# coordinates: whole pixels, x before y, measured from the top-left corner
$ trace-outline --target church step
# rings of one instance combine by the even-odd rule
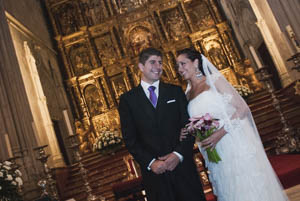
[[[252,112],[252,114],[256,122],[259,123],[261,119],[268,119],[272,118],[273,115],[280,116],[278,111],[274,109],[269,109],[271,110],[262,110],[257,112],[253,114]],[[298,106],[294,106],[290,104],[289,105],[285,105],[281,107],[281,112],[282,112],[284,116],[286,116],[290,114],[296,113],[300,113],[300,107]],[[268,116],[271,115],[270,117]]]
[[[254,117],[257,128],[260,130],[270,126],[270,124],[282,124],[279,113],[277,111],[273,111],[263,115],[258,116],[260,117]],[[284,111],[283,115],[288,124],[295,125],[299,124],[300,122],[300,109],[296,110],[294,108],[290,108],[290,109]]]
[[[265,96],[270,94],[265,90],[263,90],[258,92],[257,92],[251,95],[247,98],[247,102],[252,102],[254,100],[260,99],[260,98]]]
[[[124,167],[112,169],[100,171],[96,173],[89,173],[89,178],[88,176],[89,182],[99,182],[99,184],[104,183],[108,180],[113,179],[113,180],[123,178],[127,177],[126,176],[127,168],[123,166]],[[77,188],[83,185],[81,177],[81,175],[78,175],[75,179],[73,178],[67,183],[71,185],[66,189],[70,190],[76,188]],[[119,177],[115,178],[117,174],[118,176]]]
[[[109,195],[113,198],[113,194],[111,186],[112,184],[120,182],[125,179],[124,177],[118,178],[117,179],[118,175],[114,175],[116,176],[114,178],[110,178],[110,180],[106,180],[104,183],[103,181],[96,178],[90,181],[89,182],[92,189],[93,194],[98,194],[106,197],[107,198],[105,195]],[[86,197],[86,189],[84,185],[80,186],[78,186],[70,191],[67,192],[67,196],[66,197],[70,198],[72,197],[76,199],[76,201]]]
[[[111,175],[111,172],[115,172],[126,169],[126,166],[122,158],[118,157],[114,158],[112,158],[112,160],[110,162],[106,161],[103,163],[102,162],[104,161],[100,160],[96,160],[96,161],[95,165],[89,167],[85,169],[87,169],[89,173],[89,177],[97,176],[98,175],[102,175],[102,177],[109,176]],[[80,175],[79,168],[77,168],[72,170],[72,174],[70,176],[70,182],[74,182],[80,178]]]
[[[249,106],[251,111],[252,111],[252,115],[253,113],[254,115],[260,112],[260,111],[269,109],[272,110],[276,110],[274,106],[272,101],[268,100],[265,100],[265,101],[257,103],[256,104],[251,106],[251,105]],[[287,105],[291,106],[295,106],[295,105],[291,100],[291,99],[284,97],[282,99],[278,99],[280,103],[280,107],[283,107]]]
[[[120,158],[115,158],[110,161],[107,161],[95,160],[95,164],[91,165],[88,166],[84,164],[85,169],[87,169],[91,175],[92,172],[98,172],[103,171],[103,168],[107,168],[105,167],[109,166],[111,170],[111,168],[117,168],[121,166],[125,166],[122,164],[121,165],[119,164],[123,162]],[[72,169],[71,173],[70,174],[71,177],[75,177],[79,175],[79,167]]]
[[[125,150],[121,150],[116,152],[116,154],[112,156],[102,156],[98,153],[94,154],[89,154],[87,159],[85,158],[82,160],[86,163],[88,163],[88,168],[89,172],[88,177],[89,184],[93,191],[93,194],[103,194],[107,199],[107,196],[113,198],[113,195],[111,187],[112,184],[120,182],[127,178],[127,169],[126,165],[123,161],[123,156],[129,153]],[[72,173],[69,179],[67,184],[67,188],[64,193],[63,197],[67,199],[68,198],[75,198],[76,201],[81,200],[86,200],[86,191],[83,180],[82,180],[80,175],[79,170],[78,164],[76,164],[71,167],[71,170]],[[91,161],[92,158],[95,161]]]
[[[104,161],[110,161],[111,157],[112,156],[108,154],[106,155],[101,155],[98,151],[91,153],[87,155],[84,155],[83,160],[82,158],[82,163],[86,165],[87,166],[89,166],[99,162],[99,160]],[[121,150],[117,150],[116,153],[119,153],[117,154],[121,156],[119,157],[124,157],[122,156],[128,154],[128,153],[124,147],[123,147],[119,149]],[[78,165],[78,163],[76,163],[71,166],[72,170],[77,171]]]
[[[247,98],[247,103],[250,105],[254,103],[259,102],[266,100],[271,100],[271,95],[270,93],[266,91],[262,91],[252,95]],[[282,92],[278,91],[276,91],[275,94],[277,98],[281,96],[282,96]]]
[[[99,197],[102,196],[106,198],[106,200],[114,200],[114,194],[112,193],[111,186],[103,186],[105,187],[97,188],[93,188],[92,194],[97,196],[98,195]],[[79,188],[81,189],[76,189],[73,193],[66,197],[66,199],[74,198],[77,201],[85,201],[87,200],[87,196],[86,189],[84,188]]]

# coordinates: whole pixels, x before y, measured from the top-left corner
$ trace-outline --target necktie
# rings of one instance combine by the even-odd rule
[[[157,101],[157,97],[155,93],[155,91],[156,87],[154,86],[150,86],[148,89],[150,93],[150,100],[154,107],[156,107]]]

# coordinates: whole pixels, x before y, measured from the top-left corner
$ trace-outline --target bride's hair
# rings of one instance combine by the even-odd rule
[[[198,68],[204,76],[205,74],[203,68],[202,62],[202,58],[201,53],[196,50],[192,48],[187,48],[177,51],[177,56],[182,55],[186,55],[186,57],[192,61],[192,62],[196,60],[194,59],[198,59],[199,63],[198,61]]]

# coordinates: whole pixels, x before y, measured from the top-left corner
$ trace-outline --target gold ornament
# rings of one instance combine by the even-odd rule
[[[298,80],[295,85],[294,87],[295,91],[295,95],[300,95],[300,81]]]

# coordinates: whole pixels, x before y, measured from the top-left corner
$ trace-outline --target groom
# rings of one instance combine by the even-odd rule
[[[180,130],[188,122],[187,103],[185,95],[180,87],[174,85],[166,84],[160,81],[162,73],[162,54],[159,50],[152,48],[147,48],[140,53],[138,66],[142,74],[140,86],[134,88],[120,97],[119,110],[123,138],[127,148],[141,167],[143,182],[145,188],[148,201],[206,201],[193,158],[193,149],[194,139],[190,137],[181,142],[179,140]]]

